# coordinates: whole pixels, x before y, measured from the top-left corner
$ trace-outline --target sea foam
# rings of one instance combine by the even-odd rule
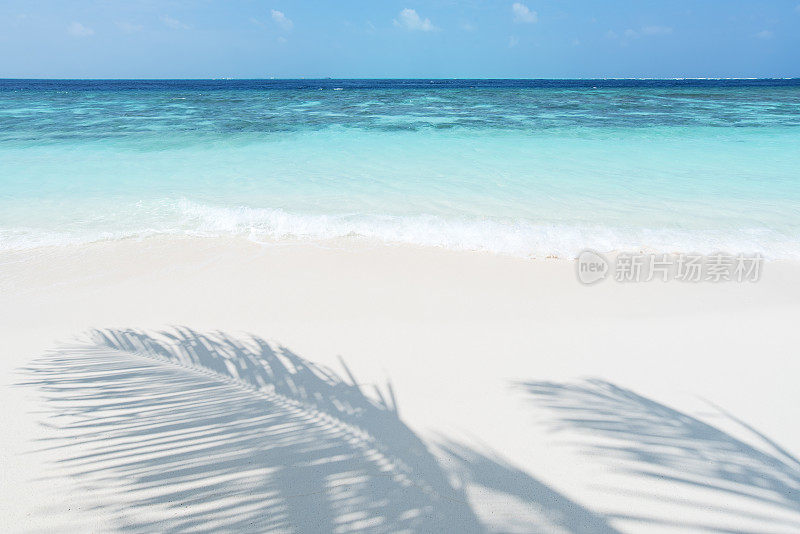
[[[580,251],[589,248],[604,252],[620,250],[649,250],[661,252],[694,252],[708,254],[718,251],[752,253],[759,253],[768,258],[800,258],[800,247],[788,237],[765,228],[739,229],[731,233],[720,231],[689,231],[674,229],[623,228],[554,224],[542,224],[520,219],[466,218],[450,218],[430,215],[402,216],[375,214],[302,214],[273,209],[215,207],[183,200],[179,204],[186,224],[202,235],[240,235],[255,240],[301,240],[324,241],[345,238],[354,238],[375,242],[433,247],[464,251],[479,251],[518,257],[576,257]]]
[[[476,251],[523,258],[561,257],[574,258],[585,248],[605,252],[615,251],[694,252],[708,254],[720,251],[735,253],[758,253],[769,259],[800,259],[800,246],[789,237],[765,228],[738,229],[734,232],[716,231],[695,231],[590,225],[538,224],[531,220],[481,217],[447,217],[435,215],[396,215],[361,213],[300,213],[279,209],[218,206],[182,199],[157,203],[158,209],[149,206],[137,215],[116,222],[116,230],[109,231],[109,221],[102,220],[102,227],[70,232],[57,232],[25,228],[0,230],[0,250],[15,250],[46,246],[74,245],[91,242],[157,236],[238,237],[261,243],[290,242],[325,242],[346,246],[341,241],[422,246],[461,251]]]

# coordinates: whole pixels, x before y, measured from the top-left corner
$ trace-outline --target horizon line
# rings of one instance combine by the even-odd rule
[[[117,78],[89,77],[70,77],[66,78],[54,77],[0,77],[0,81],[15,81],[19,80],[32,81],[296,81],[300,80],[315,81],[338,80],[417,80],[450,81],[493,80],[502,80],[515,81],[519,80],[536,81],[560,81],[567,80],[571,81],[616,80],[629,81],[670,80],[674,81],[683,80],[783,80],[800,80],[800,76],[776,77],[754,77],[740,76],[718,77],[611,77],[576,77],[572,78],[552,77],[321,77],[317,76],[283,77],[268,77],[182,77],[178,78],[144,77]]]

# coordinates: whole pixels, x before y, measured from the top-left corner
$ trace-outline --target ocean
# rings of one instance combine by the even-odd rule
[[[323,80],[0,80],[0,251],[159,235],[239,236],[259,242],[355,240],[482,251],[521,257],[575,257],[582,249],[713,253],[759,253],[770,259],[800,258],[800,80]]]

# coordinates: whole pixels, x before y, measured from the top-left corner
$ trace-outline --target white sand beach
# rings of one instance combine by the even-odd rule
[[[116,531],[439,532],[800,532],[800,362],[796,348],[800,345],[800,265],[786,261],[768,262],[757,283],[578,283],[573,261],[516,259],[480,253],[341,242],[327,247],[308,243],[260,245],[239,239],[145,238],[3,253],[0,257],[0,317],[2,404],[0,419],[3,530],[17,532]]]

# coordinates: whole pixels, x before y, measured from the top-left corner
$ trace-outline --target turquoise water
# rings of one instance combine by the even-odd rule
[[[573,255],[585,248],[602,250],[650,248],[665,251],[761,253],[770,258],[800,258],[800,81],[785,81],[197,81],[85,82],[0,80],[0,250],[164,234],[212,236],[239,235],[258,241],[352,239],[487,251],[518,256]]]

